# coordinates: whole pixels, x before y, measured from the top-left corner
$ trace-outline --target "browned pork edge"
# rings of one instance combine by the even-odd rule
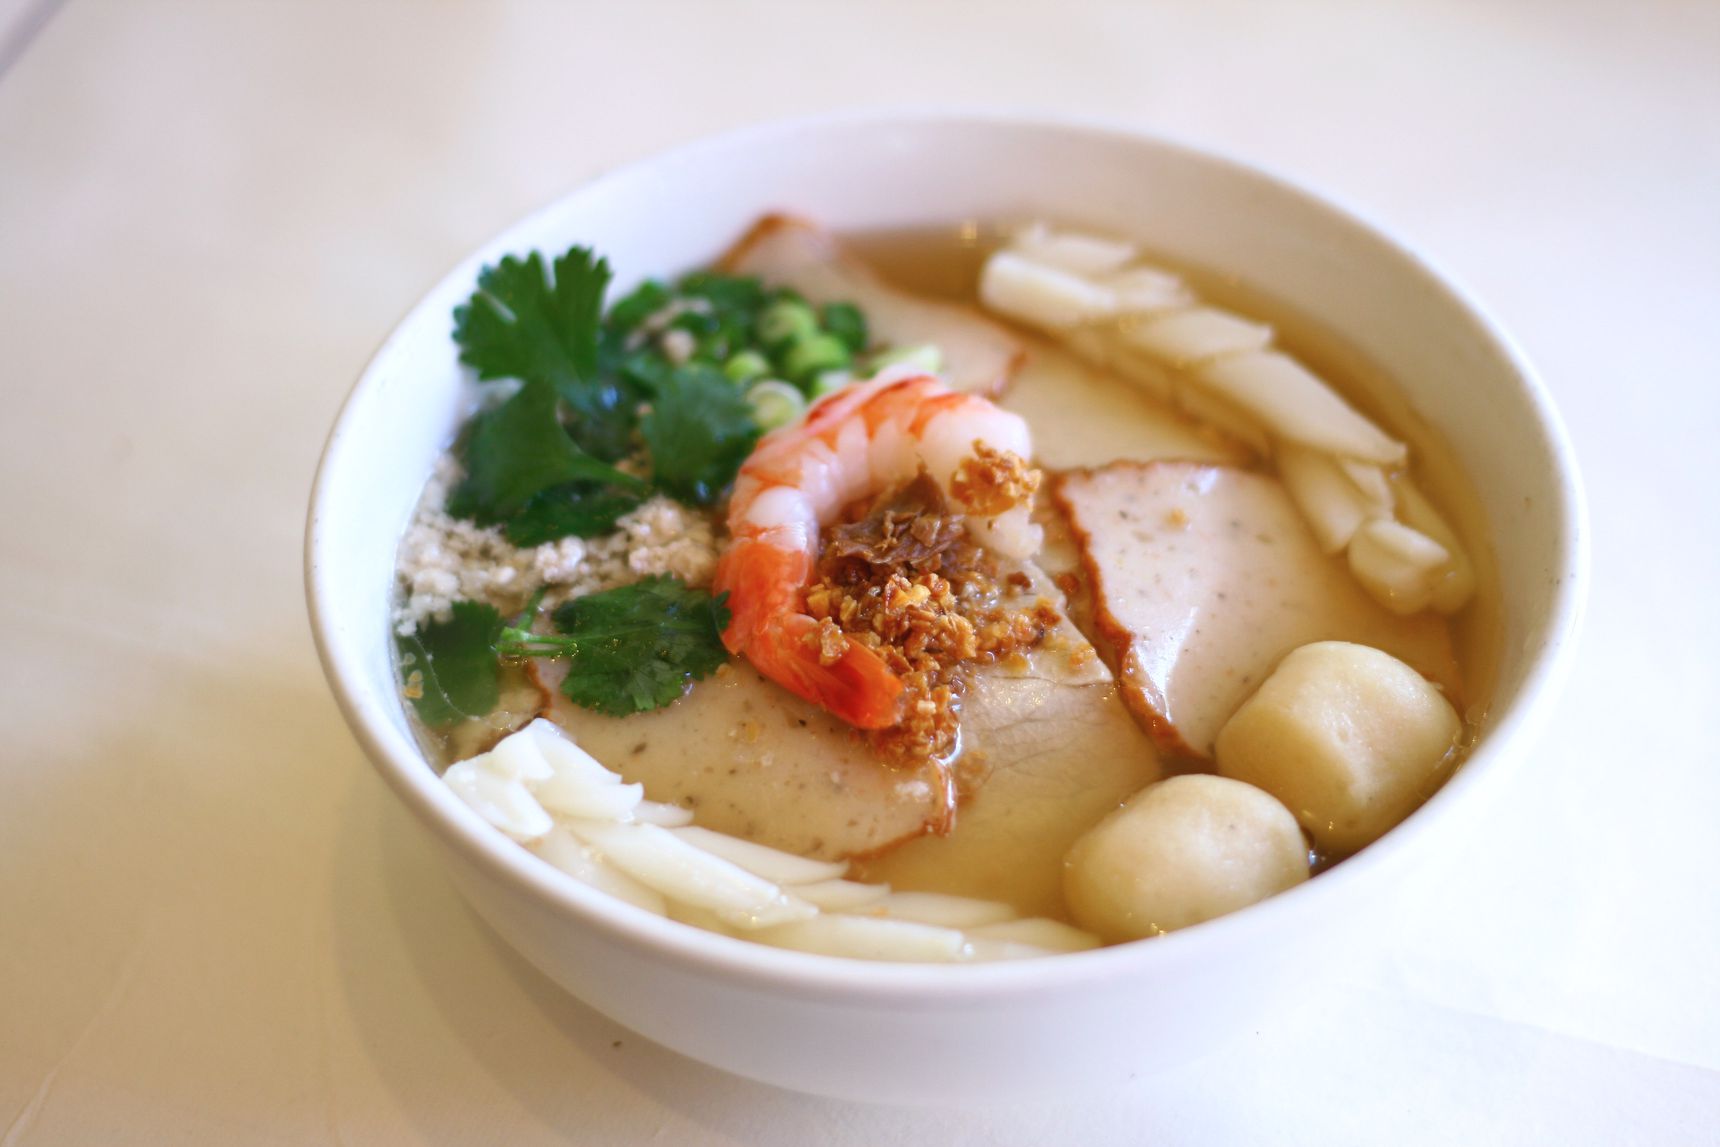
[[[1106,471],[1154,464],[1120,459],[1102,466],[1070,468],[1051,474],[1051,496],[1075,538],[1080,561],[1087,580],[1092,606],[1093,623],[1099,638],[1111,646],[1118,682],[1118,691],[1128,709],[1161,752],[1194,761],[1208,759],[1189,745],[1163,713],[1169,708],[1163,697],[1137,674],[1133,655],[1134,633],[1109,610],[1103,574],[1092,554],[1092,535],[1081,522],[1071,502],[1062,493],[1066,477],[1078,474],[1088,477]]]

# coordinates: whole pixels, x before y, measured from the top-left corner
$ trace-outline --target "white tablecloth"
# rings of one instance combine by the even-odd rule
[[[1720,1143],[1720,552],[1720,8],[1712,4],[735,4],[69,3],[25,44],[38,4],[9,0],[1,9],[0,238],[0,1097],[0,1143],[1308,1143]],[[1235,1048],[1112,1093],[992,1110],[913,1112],[811,1099],[736,1080],[650,1045],[561,994],[476,923],[349,738],[324,687],[304,621],[298,563],[303,504],[326,426],[370,350],[436,275],[493,231],[604,167],[719,129],[794,112],[907,101],[1035,107],[1104,116],[1244,154],[1336,194],[1429,250],[1492,307],[1542,369],[1570,424],[1589,482],[1596,547],[1592,610],[1557,724],[1460,852],[1410,881],[1377,942]]]

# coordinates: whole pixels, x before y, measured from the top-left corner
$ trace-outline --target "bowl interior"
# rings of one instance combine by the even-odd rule
[[[1231,273],[1336,333],[1389,375],[1418,415],[1448,441],[1479,495],[1502,591],[1503,631],[1489,732],[1451,790],[1493,765],[1499,743],[1524,723],[1549,682],[1575,620],[1582,559],[1579,500],[1568,448],[1540,389],[1514,351],[1472,306],[1420,260],[1347,214],[1252,168],[1166,143],[1096,127],[947,116],[884,116],[790,123],[705,142],[601,178],[509,229],[457,267],[405,319],[366,369],[331,437],[314,496],[306,562],[313,621],[326,666],[347,717],[388,780],[420,814],[491,863],[523,874],[525,855],[480,824],[435,778],[414,744],[395,684],[387,622],[396,545],[434,460],[471,404],[450,337],[450,311],[470,292],[478,267],[507,253],[589,244],[610,258],[619,292],[646,275],[671,273],[707,262],[759,215],[776,209],[802,214],[838,229],[878,229],[964,220],[1055,219],[1132,237],[1174,259]],[[1399,847],[1451,797],[1445,793],[1370,851]],[[574,891],[563,900],[623,928],[633,925],[593,898]],[[1351,862],[1281,900],[1293,900],[1346,875]],[[734,957],[727,941],[710,949],[721,958],[775,962],[782,954]]]

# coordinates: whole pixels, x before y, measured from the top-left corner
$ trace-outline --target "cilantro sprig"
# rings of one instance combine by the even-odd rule
[[[553,613],[554,633],[542,634],[532,630],[542,592],[511,623],[487,603],[456,601],[449,619],[425,623],[416,633],[398,638],[407,696],[426,725],[439,728],[489,713],[498,702],[502,658],[552,658],[571,662],[560,689],[574,703],[614,717],[661,708],[682,696],[691,682],[706,677],[728,659],[720,637],[730,618],[724,600],[669,576],[658,576],[566,602]]]
[[[516,379],[547,382],[565,397],[578,401],[595,378],[602,303],[611,275],[607,262],[587,249],[576,245],[546,268],[542,255],[535,251],[523,259],[511,255],[479,272],[476,294],[454,312],[454,339],[461,349],[460,360],[476,368],[480,379]]]
[[[612,530],[618,520],[657,489],[691,506],[708,507],[720,497],[761,433],[755,407],[719,366],[724,357],[752,345],[756,317],[768,295],[755,279],[697,271],[672,287],[650,279],[603,314],[603,299],[612,275],[606,261],[579,246],[548,263],[540,253],[505,258],[479,273],[476,292],[454,312],[454,335],[462,361],[475,369],[480,380],[518,379],[519,391],[472,421],[457,447],[466,475],[449,499],[449,513],[485,525],[501,524],[514,545],[535,545],[569,535],[589,537]],[[656,326],[692,340],[697,352],[693,362],[676,362],[640,326],[672,304],[683,310],[665,312]],[[651,476],[647,481],[611,465],[645,447]]]
[[[707,676],[728,659],[720,636],[730,617],[723,599],[688,587],[675,577],[654,576],[632,584],[574,599],[561,605],[552,616],[557,634],[540,634],[518,626],[503,629],[494,647],[503,655],[570,659],[570,667],[560,691],[576,704],[616,717],[663,707],[682,696],[690,682]]]

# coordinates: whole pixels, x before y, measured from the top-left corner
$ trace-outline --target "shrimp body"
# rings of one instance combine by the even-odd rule
[[[839,391],[813,406],[803,421],[780,429],[763,438],[738,474],[727,520],[732,541],[717,565],[714,590],[727,593],[731,619],[722,637],[730,651],[743,654],[762,674],[859,728],[888,728],[901,719],[903,684],[876,652],[855,641],[840,641],[827,648],[820,638],[821,624],[806,612],[806,592],[815,577],[821,529],[854,501],[914,479],[923,467],[946,492],[963,461],[973,455],[977,443],[1028,458],[1032,446],[1025,421],[974,394],[953,391],[933,377],[896,371]],[[1013,528],[999,529],[995,518],[978,522],[988,545],[1023,556],[1037,547],[1038,537],[1021,507]]]

